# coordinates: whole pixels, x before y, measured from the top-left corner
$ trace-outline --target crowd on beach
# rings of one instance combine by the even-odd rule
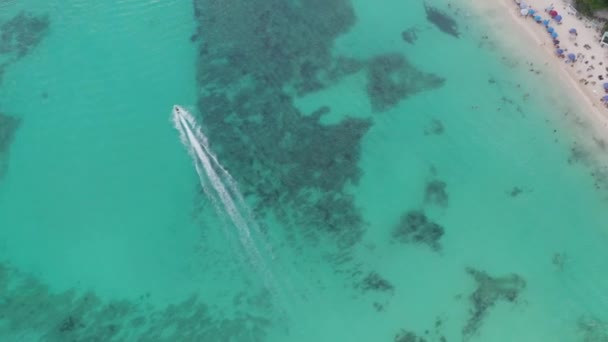
[[[544,9],[540,10],[525,3],[524,0],[514,0],[518,7],[521,16],[530,19],[545,30],[554,47],[556,56],[565,60],[565,63],[574,68],[576,65],[576,74],[581,76],[579,83],[586,85],[590,85],[594,88],[600,83],[603,85],[604,95],[600,98],[605,107],[608,108],[608,62],[605,66],[603,61],[605,56],[602,54],[588,56],[583,52],[576,52],[576,50],[582,49],[578,41],[579,33],[576,27],[564,27],[564,17],[552,4]],[[594,44],[592,40],[582,45],[583,49],[589,51],[593,49],[592,45],[603,49],[603,45],[600,41],[600,38],[594,35],[593,39],[597,39],[598,44]],[[566,15],[577,15],[576,10],[570,6],[564,8]],[[597,94],[597,90],[593,90],[593,94]]]

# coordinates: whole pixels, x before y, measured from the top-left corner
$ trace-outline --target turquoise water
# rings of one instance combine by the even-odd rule
[[[0,1],[0,23],[17,23],[1,26],[0,163],[5,168],[0,179],[0,337],[4,341],[602,341],[608,339],[608,279],[604,272],[608,255],[606,171],[602,138],[593,134],[566,92],[540,67],[541,73],[485,37],[493,32],[458,3],[431,3],[457,21],[459,38],[442,31],[427,19],[423,2],[385,1],[382,6],[368,0],[222,2],[199,0],[195,2],[113,1],[97,4],[74,1]],[[170,118],[173,104],[181,104],[194,115],[219,163],[213,165],[226,189],[232,178],[246,201],[237,208],[245,223],[239,225],[217,196],[201,190],[209,178],[200,179],[188,151],[196,142],[183,144]],[[231,175],[221,174],[219,164]]]

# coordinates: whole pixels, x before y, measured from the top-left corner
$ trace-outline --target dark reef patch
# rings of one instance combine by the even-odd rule
[[[402,329],[394,336],[394,341],[399,342],[447,342],[447,339],[444,334],[443,331],[444,320],[438,316],[435,320],[433,328],[424,330],[424,337],[418,335],[414,332],[410,331],[406,329]]]
[[[568,258],[567,257],[566,253],[562,252],[560,253],[554,253],[552,257],[552,263],[556,269],[557,270],[561,272],[562,271],[563,271],[566,264]]]
[[[2,82],[5,70],[8,65],[8,63],[2,63],[4,64],[0,64],[0,84],[2,84]]]
[[[350,75],[366,70],[368,95],[374,111],[384,111],[394,106],[402,99],[424,90],[439,87],[445,82],[443,78],[416,70],[401,54],[391,53],[364,60],[343,56],[333,56],[332,51],[335,40],[353,27],[357,19],[349,0],[311,0],[307,1],[283,0],[230,0],[226,1],[194,0],[194,14],[199,26],[193,38],[198,44],[197,79],[199,87],[198,109],[212,148],[254,206],[257,215],[273,214],[287,227],[297,227],[305,237],[318,238],[320,233],[334,236],[339,248],[351,246],[361,239],[364,223],[352,196],[346,191],[347,186],[356,185],[361,175],[359,165],[361,140],[372,125],[372,120],[338,112],[327,103],[320,103],[312,114],[302,113],[293,102],[295,97],[323,90]],[[345,118],[334,124],[321,124],[321,117],[330,111]]]
[[[417,336],[414,332],[403,330],[400,331],[400,332],[396,334],[393,341],[396,342],[428,342],[425,338]]]
[[[414,44],[418,38],[417,35],[418,30],[413,27],[411,27],[407,29],[403,31],[402,30],[401,36],[404,41],[410,44]]]
[[[571,165],[578,164],[589,169],[593,181],[593,185],[596,190],[601,190],[605,191],[608,190],[608,166],[602,163],[595,155],[597,152],[600,156],[603,152],[601,145],[593,147],[589,146],[583,146],[575,142],[570,149],[570,154],[568,158],[568,163]]]
[[[436,8],[425,3],[424,8],[425,6],[426,16],[427,20],[433,24],[441,31],[445,33],[453,36],[459,38],[458,26],[455,20],[447,14],[437,8]]]
[[[14,117],[0,113],[0,154],[4,154],[8,152],[9,147],[12,140],[16,131],[20,124],[20,120]]]
[[[12,63],[28,54],[34,47],[38,45],[47,32],[50,22],[48,16],[44,15],[37,15],[27,12],[22,11],[7,21],[0,23],[0,83],[2,83],[4,73],[7,67]]]
[[[367,92],[370,98],[373,111],[378,112],[383,112],[388,110],[395,106],[402,100],[423,91],[441,87],[446,80],[434,74],[422,72],[409,63],[403,55],[396,53],[389,53],[372,58],[369,62]]]
[[[462,331],[464,337],[467,338],[476,334],[481,327],[483,320],[487,315],[490,309],[499,301],[517,302],[520,292],[524,290],[526,286],[526,281],[520,276],[516,274],[500,277],[492,277],[485,272],[467,267],[466,272],[473,277],[477,284],[477,289],[468,297],[471,305],[469,320]]]
[[[516,186],[515,186],[508,192],[509,196],[514,198],[519,196],[519,195],[523,193],[523,189],[520,188]]]
[[[425,202],[428,204],[433,204],[442,207],[447,207],[449,197],[446,189],[447,185],[443,180],[434,179],[427,182],[425,189]]]
[[[350,246],[358,241],[363,231],[363,222],[352,196],[345,192],[346,184],[356,184],[360,176],[358,164],[360,153],[360,141],[372,124],[370,119],[347,118],[335,124],[325,125],[320,122],[321,116],[333,109],[320,104],[319,109],[310,115],[300,112],[294,103],[293,97],[322,89],[332,83],[365,67],[366,63],[350,58],[332,56],[331,49],[336,38],[350,29],[357,20],[348,0],[283,1],[279,0],[250,1],[238,0],[219,1],[207,0],[194,0],[194,7],[198,24],[199,50],[197,80],[200,87],[198,107],[207,134],[213,149],[250,200],[254,201],[256,214],[262,216],[271,212],[288,226],[296,225],[302,229],[305,236],[313,237],[320,233],[333,235],[341,246]]]
[[[50,23],[48,16],[44,15],[40,16],[27,12],[22,11],[14,17],[0,25],[0,55],[15,55],[16,59],[22,57],[28,54],[32,48],[39,44],[47,31]]]
[[[570,154],[568,159],[568,163],[571,164],[575,164],[580,163],[584,165],[588,165],[590,164],[592,159],[589,151],[583,147],[577,144],[574,144],[570,149]]]
[[[76,329],[80,328],[84,328],[85,326],[84,324],[79,322],[72,316],[68,316],[60,323],[59,330],[60,333],[66,333],[74,331]]]
[[[581,337],[581,342],[604,342],[608,341],[608,322],[600,320],[594,317],[582,316],[578,320],[578,331]]]
[[[199,81],[210,81],[209,76],[204,74],[210,71],[223,76],[218,85],[227,87],[234,86],[234,82],[249,74],[258,85],[279,86],[288,83],[299,87],[316,82],[320,72],[329,70],[334,62],[330,51],[335,39],[355,24],[356,18],[349,1],[345,0],[315,0],[303,2],[273,0],[263,1],[230,0],[226,1],[194,0],[195,15],[199,22],[199,32],[204,41],[201,45],[201,59],[209,62],[213,59],[213,66],[205,67],[199,63]],[[203,86],[208,84],[201,82]]]
[[[394,287],[389,281],[385,279],[376,272],[371,272],[356,286],[365,291],[390,292],[394,291]]]
[[[439,241],[444,233],[444,228],[438,224],[429,220],[423,211],[412,210],[402,216],[399,223],[392,233],[393,238],[402,243],[409,243],[426,244],[434,250],[437,251],[441,248]]]
[[[39,336],[31,339],[52,342],[79,341],[264,341],[271,323],[270,319],[257,313],[245,312],[245,307],[239,307],[237,312],[228,318],[206,305],[198,298],[194,296],[181,302],[162,308],[157,308],[147,301],[107,301],[92,293],[78,293],[74,291],[54,292],[36,279],[21,273],[0,263],[0,317],[3,323],[0,327],[0,334],[11,336]],[[252,296],[253,301],[257,301],[257,296]]]
[[[5,172],[8,165],[8,157],[10,145],[20,124],[20,120],[14,117],[10,116],[0,113],[0,176],[4,175]]]
[[[354,74],[358,72],[366,67],[366,62],[362,61],[352,58],[341,56],[335,58],[331,68],[328,71],[326,75],[327,83],[331,84],[341,79],[346,76]]]
[[[443,124],[441,120],[437,119],[432,119],[426,127],[425,126],[424,133],[426,135],[439,135],[443,134],[445,129]]]

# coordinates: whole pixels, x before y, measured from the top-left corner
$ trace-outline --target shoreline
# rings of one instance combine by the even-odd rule
[[[559,33],[560,47],[568,53],[583,54],[575,63],[565,63],[566,58],[559,58],[550,36],[543,25],[535,23],[532,18],[521,16],[517,3],[513,0],[495,0],[489,1],[465,0],[466,5],[475,13],[475,17],[482,18],[483,24],[491,28],[493,35],[498,38],[497,43],[507,51],[512,51],[517,54],[526,53],[520,57],[538,62],[546,67],[553,77],[557,78],[564,86],[562,90],[567,92],[572,98],[583,117],[590,121],[592,132],[608,140],[608,111],[601,101],[601,97],[605,95],[603,88],[603,83],[608,83],[608,48],[602,48],[599,42],[598,32],[588,24],[585,19],[579,19],[567,10],[568,3],[563,0],[526,0],[525,3],[537,10],[544,20],[550,16],[543,10],[552,4],[557,11],[563,15],[563,24],[559,25],[552,19],[550,25]],[[568,32],[570,28],[576,28],[578,35],[575,40],[571,39]],[[586,43],[592,48],[587,50],[583,47]],[[587,84],[581,83],[581,78],[588,80]],[[604,80],[596,78],[600,73]],[[539,48],[522,49],[522,47],[534,47]],[[591,66],[595,67],[591,71],[587,68]],[[584,58],[587,56],[594,56],[594,58]],[[590,74],[594,76],[588,78]]]

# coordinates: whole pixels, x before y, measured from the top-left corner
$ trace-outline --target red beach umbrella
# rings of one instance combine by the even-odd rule
[[[551,10],[549,13],[551,16],[553,18],[558,15],[558,12],[554,10]]]

